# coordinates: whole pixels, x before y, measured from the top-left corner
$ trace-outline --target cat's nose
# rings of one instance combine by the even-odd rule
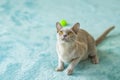
[[[67,37],[67,35],[63,35],[63,37]]]

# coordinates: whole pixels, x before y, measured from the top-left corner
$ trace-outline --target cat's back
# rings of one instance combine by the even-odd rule
[[[94,38],[85,30],[83,29],[79,29],[77,36],[77,40],[81,42],[89,43],[90,42],[94,42]]]

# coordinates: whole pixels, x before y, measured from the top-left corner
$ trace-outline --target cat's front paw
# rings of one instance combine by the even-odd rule
[[[63,71],[64,69],[64,67],[58,67],[54,70],[59,71]]]
[[[71,75],[73,73],[73,69],[67,69],[66,71],[67,75]]]

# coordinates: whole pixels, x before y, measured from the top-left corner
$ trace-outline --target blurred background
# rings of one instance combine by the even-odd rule
[[[120,76],[120,64],[119,66],[120,60],[120,25],[120,0],[0,0],[0,80],[63,80],[104,80],[119,80]],[[87,30],[96,39],[104,30],[113,25],[117,26],[116,27],[108,36],[105,41],[98,46],[98,54],[100,58],[100,63],[96,65],[92,64],[89,60],[81,62],[76,68],[72,76],[67,76],[65,72],[66,71],[61,72],[57,72],[54,70],[57,65],[57,61],[56,44],[56,25],[55,27],[56,22],[61,20],[64,19],[69,23],[68,27],[70,27],[77,22],[79,22],[81,28]]]

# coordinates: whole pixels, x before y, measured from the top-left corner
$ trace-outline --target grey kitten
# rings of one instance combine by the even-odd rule
[[[92,57],[91,58],[92,63],[96,64],[99,63],[99,59],[97,55],[96,45],[98,45],[106,36],[113,28],[114,30],[114,26],[113,26],[109,28],[96,40],[94,40],[94,39],[88,32],[84,30],[79,28],[80,24],[78,23],[77,23],[71,28],[62,28],[62,27],[59,22],[56,23],[57,33],[57,42],[56,46],[58,57],[58,68],[57,66],[56,71],[60,71],[64,70],[64,63],[67,62],[69,63],[69,65],[66,70],[66,72],[68,75],[72,74],[74,67],[82,60],[84,60],[88,58],[88,57]]]

